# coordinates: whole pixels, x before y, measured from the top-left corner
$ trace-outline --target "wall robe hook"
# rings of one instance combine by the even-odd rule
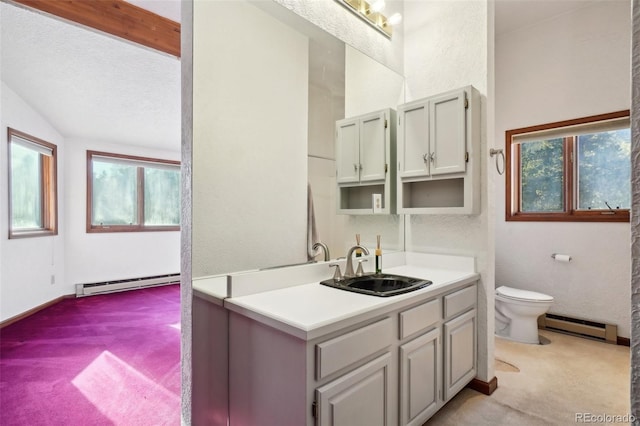
[[[505,171],[505,156],[503,150],[504,149],[495,149],[491,148],[489,152],[491,157],[495,157],[493,156],[498,155],[502,158],[502,171],[499,165],[498,157],[495,158],[496,169],[499,175],[503,175]]]

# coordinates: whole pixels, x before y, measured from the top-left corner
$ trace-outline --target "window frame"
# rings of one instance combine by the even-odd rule
[[[54,236],[58,234],[58,214],[57,185],[57,146],[54,144],[7,126],[8,180],[8,239],[15,239],[48,236]],[[18,138],[51,151],[51,157],[40,154],[39,177],[41,193],[41,218],[42,227],[16,230],[13,227],[13,208],[11,150],[13,137]],[[49,159],[43,162],[43,158]]]
[[[563,212],[520,212],[521,201],[520,178],[521,163],[520,148],[521,143],[514,141],[514,136],[557,129],[559,133],[564,128],[572,127],[619,119],[630,118],[630,110],[623,110],[610,113],[591,116],[510,130],[505,132],[506,187],[505,192],[505,221],[539,221],[562,222],[630,222],[630,209],[601,209],[581,210],[577,209],[576,187],[577,183],[577,163],[571,160],[576,157],[576,145],[575,136],[560,136],[563,140],[564,157],[563,172],[564,181],[563,185],[564,207]]]
[[[104,157],[141,163],[177,166],[180,168],[181,164],[179,161],[112,153],[99,151],[87,150],[87,181],[86,185],[87,189],[86,208],[86,233],[93,233],[135,232],[151,232],[174,231],[180,231],[180,225],[154,225],[152,226],[144,225],[144,209],[145,205],[144,182],[144,168],[143,164],[137,168],[136,176],[137,194],[137,217],[138,223],[131,225],[95,225],[92,223],[93,211],[93,157]]]

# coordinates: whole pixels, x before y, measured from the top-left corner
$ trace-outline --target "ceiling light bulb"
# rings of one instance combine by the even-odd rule
[[[380,12],[384,9],[386,5],[384,0],[376,0],[372,2],[370,7],[371,11],[376,12]]]
[[[389,17],[388,20],[388,24],[392,26],[399,24],[402,20],[402,17],[400,13],[395,13]]]

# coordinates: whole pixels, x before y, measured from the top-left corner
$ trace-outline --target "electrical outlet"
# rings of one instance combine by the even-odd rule
[[[50,277],[50,284],[53,285],[55,284],[55,274],[52,274]]]
[[[372,194],[373,213],[381,213],[382,211],[382,194]]]

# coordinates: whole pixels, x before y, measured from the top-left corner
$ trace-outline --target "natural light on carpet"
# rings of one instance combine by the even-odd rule
[[[173,424],[176,413],[180,408],[180,397],[160,386],[108,351],[104,351],[90,364],[72,380],[73,384],[99,411],[116,425],[152,424],[157,425]]]

